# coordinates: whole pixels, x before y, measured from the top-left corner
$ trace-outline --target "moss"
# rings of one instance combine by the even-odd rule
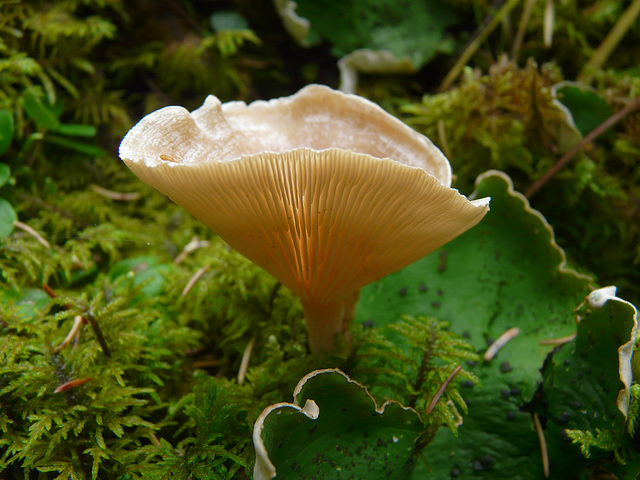
[[[423,410],[458,361],[473,359],[475,354],[441,322],[425,318],[408,318],[383,331],[353,327],[353,346],[340,356],[309,355],[302,313],[297,299],[179,208],[133,177],[114,155],[121,136],[143,114],[171,103],[196,108],[208,93],[226,100],[277,97],[313,81],[337,86],[338,70],[326,44],[305,52],[288,39],[270,2],[169,2],[159,11],[154,3],[93,0],[29,1],[3,3],[0,39],[0,109],[13,118],[10,143],[1,160],[10,166],[11,178],[1,186],[0,197],[10,202],[20,219],[48,242],[17,228],[0,242],[0,478],[247,478],[254,460],[249,438],[253,422],[265,406],[288,399],[298,379],[313,369],[338,366],[369,387],[378,399],[395,399]],[[542,47],[543,15],[534,10],[520,58],[533,54],[539,62],[495,61],[497,51],[507,50],[520,12],[517,8],[481,50],[463,76],[451,91],[434,93],[437,81],[455,56],[440,57],[415,77],[366,78],[362,89],[450,152],[458,187],[468,193],[476,175],[491,167],[509,171],[522,191],[549,168],[576,138],[567,138],[566,121],[555,106],[551,88],[559,80],[573,77],[621,13],[619,2],[604,1],[584,9],[583,1],[558,4],[553,48]],[[532,199],[556,228],[558,240],[576,260],[598,274],[602,283],[618,283],[622,296],[638,302],[640,250],[638,171],[640,124],[638,113],[625,117],[609,135],[600,138]],[[637,33],[632,30],[610,61],[617,69],[594,73],[593,86],[615,112],[640,93],[636,67]],[[492,2],[453,1],[461,22],[454,33],[462,45],[492,12]],[[429,422],[455,428],[455,416],[466,408],[453,382]],[[627,446],[605,432],[576,432],[584,449],[596,447],[624,455]],[[212,17],[225,8],[248,21],[223,29]],[[255,341],[244,383],[235,380],[245,349]],[[57,350],[79,317],[86,319],[78,338]],[[637,423],[638,391],[634,386],[629,434]],[[201,246],[175,261],[194,238]],[[42,284],[47,284],[60,297],[48,298]],[[101,188],[130,197],[109,198]],[[463,370],[458,377],[475,380]]]

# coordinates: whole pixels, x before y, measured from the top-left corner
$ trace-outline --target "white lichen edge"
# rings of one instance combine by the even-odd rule
[[[408,57],[398,57],[390,51],[386,50],[375,50],[364,48],[355,50],[339,59],[337,63],[340,73],[340,83],[339,90],[345,93],[356,93],[359,77],[359,73],[370,74],[409,74],[413,73],[417,70],[414,62]]]
[[[295,11],[297,7],[297,2],[290,0],[273,0],[274,6],[282,21],[285,29],[300,46],[308,48],[313,46],[306,38],[309,32],[311,25],[309,20],[298,15]]]
[[[617,287],[613,286],[607,286],[593,291],[588,295],[586,300],[591,308],[602,308],[607,302],[611,301],[620,302],[629,306],[634,310],[633,321],[633,326],[631,332],[630,339],[618,347],[619,377],[625,387],[619,391],[616,403],[618,408],[625,418],[628,418],[628,410],[630,399],[630,389],[633,381],[632,360],[635,344],[638,337],[638,310],[633,304],[616,296]]]
[[[262,412],[254,424],[253,435],[253,440],[256,456],[256,460],[253,473],[254,480],[265,480],[274,478],[276,475],[276,471],[275,467],[269,458],[267,450],[261,437],[262,431],[264,427],[264,422],[267,416],[278,409],[287,408],[292,408],[307,416],[311,419],[316,419],[319,414],[319,408],[312,400],[306,402],[303,408],[293,404],[285,402],[275,404],[268,407]]]
[[[559,273],[570,275],[589,282],[592,288],[594,288],[593,279],[590,275],[582,274],[568,266],[567,258],[563,249],[559,246],[555,240],[555,234],[553,228],[548,222],[542,213],[532,207],[531,206],[528,199],[521,193],[515,190],[512,179],[504,172],[497,170],[488,170],[477,177],[475,183],[476,187],[473,193],[467,197],[470,201],[478,197],[477,187],[485,178],[493,176],[501,177],[507,184],[507,193],[511,196],[521,201],[526,212],[531,214],[538,218],[542,225],[550,233],[550,241],[552,248],[559,253],[561,260],[558,266]]]
[[[559,126],[563,131],[558,133],[557,137],[559,140],[559,153],[564,154],[576,145],[582,139],[582,135],[575,123],[573,115],[567,106],[562,102],[558,96],[558,92],[562,87],[571,86],[584,90],[591,88],[585,85],[570,81],[562,81],[552,86],[550,90],[553,98],[552,104],[563,114],[565,123]]]
[[[372,74],[412,74],[417,70],[415,63],[408,57],[399,57],[387,50],[376,50],[361,48],[343,56],[337,63],[340,73],[340,90],[346,93],[355,93],[358,82],[359,73]],[[319,42],[309,42],[308,37],[312,22],[296,13],[297,3],[292,0],[273,0],[274,6],[281,19],[286,31],[301,47],[310,48]]]
[[[320,409],[313,399],[307,399],[303,408],[298,405],[297,397],[301,392],[303,387],[308,380],[318,375],[326,373],[336,373],[343,376],[348,382],[356,385],[363,389],[366,394],[371,400],[373,406],[378,414],[383,414],[387,405],[398,402],[389,401],[385,402],[382,406],[378,407],[373,396],[370,394],[365,386],[353,380],[343,372],[336,368],[329,368],[312,371],[301,379],[294,389],[294,403],[290,403],[284,402],[275,404],[268,407],[262,412],[254,424],[253,435],[253,440],[256,456],[256,460],[253,473],[253,480],[268,480],[277,476],[276,468],[270,460],[261,435],[264,427],[264,422],[268,415],[279,409],[286,408],[291,408],[313,420],[317,419],[320,414]],[[414,409],[400,405],[405,410],[409,410],[417,413]]]

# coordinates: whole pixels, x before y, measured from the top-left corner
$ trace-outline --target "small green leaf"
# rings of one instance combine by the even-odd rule
[[[546,425],[545,432],[551,462],[556,465],[555,473],[562,477],[573,473],[568,458],[572,456],[586,464],[577,447],[569,448],[563,434],[565,430],[576,432],[569,436],[575,439],[608,435],[610,445],[623,445],[622,437],[627,435],[625,425],[629,402],[629,389],[633,380],[631,363],[634,345],[638,334],[637,310],[633,305],[615,296],[615,287],[607,287],[592,292],[587,298],[587,303],[578,314],[586,309],[586,314],[578,323],[576,339],[552,353],[542,369],[543,381],[538,412]],[[608,456],[611,452],[583,445],[583,453],[588,454],[592,460]],[[580,435],[580,430],[592,433],[589,435]]]
[[[43,289],[25,289],[19,290],[15,287],[6,288],[0,289],[0,304],[14,308],[15,314],[19,317],[21,321],[27,321],[36,319],[38,315],[49,303],[50,299]]]
[[[273,405],[264,410],[254,426],[254,443],[257,459],[253,477],[257,480],[272,478],[285,479],[316,478],[321,479],[353,478],[369,479],[405,478],[412,465],[416,441],[424,431],[424,425],[416,412],[397,403],[388,402],[379,409],[366,389],[337,369],[312,371],[300,381],[294,391],[294,404],[282,403]]]
[[[7,182],[10,177],[10,168],[7,164],[1,163],[0,164],[0,187],[1,187]]]
[[[59,145],[69,149],[77,151],[91,157],[101,157],[107,154],[106,152],[98,146],[78,141],[57,136],[58,135],[48,135],[44,138],[47,142]]]
[[[60,124],[60,126],[55,130],[59,133],[65,135],[74,136],[91,137],[95,136],[97,132],[97,128],[91,125],[75,124]]]
[[[14,126],[13,117],[10,111],[3,108],[0,112],[0,155],[6,152],[10,145],[13,137],[14,131]]]
[[[295,15],[302,17],[311,23],[308,36],[303,40],[311,45],[323,38],[332,44],[331,53],[339,58],[360,49],[381,50],[389,51],[398,58],[408,58],[417,70],[440,53],[453,51],[454,45],[453,40],[446,34],[446,28],[458,22],[457,14],[443,2],[432,0],[345,0],[340,2],[324,0],[298,0]],[[282,15],[287,15],[287,10],[291,9],[286,2],[279,2],[283,7]]]
[[[131,275],[135,286],[144,285],[138,295],[141,298],[146,297],[148,298],[158,296],[164,291],[166,278],[174,269],[173,264],[161,264],[156,257],[148,256],[143,256],[120,261],[113,265],[109,275],[112,281],[124,275]]]
[[[0,198],[0,238],[4,238],[8,236],[13,230],[14,224],[17,220],[17,215],[13,207],[7,200]]]
[[[210,16],[210,22],[213,29],[216,32],[232,30],[249,30],[249,25],[245,17],[235,11],[219,11]]]
[[[41,90],[35,87],[30,87],[24,91],[22,95],[23,99],[23,107],[27,115],[40,127],[53,130],[57,130],[60,126],[60,123],[53,107],[47,103]]]
[[[565,82],[559,85],[555,90],[558,100],[570,111],[576,126],[583,136],[587,134],[614,114],[609,104],[604,99],[591,89],[575,84]]]

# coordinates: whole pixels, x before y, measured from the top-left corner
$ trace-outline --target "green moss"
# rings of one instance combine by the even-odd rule
[[[464,369],[457,373],[456,380],[445,392],[442,400],[438,402],[430,416],[424,413],[440,387],[446,382],[456,367],[467,361],[476,363],[479,359],[472,346],[456,334],[448,331],[449,324],[432,318],[423,317],[413,318],[407,316],[381,330],[365,329],[360,325],[357,331],[354,350],[345,367],[345,371],[353,378],[369,386],[371,391],[382,403],[387,400],[394,400],[423,412],[423,419],[430,429],[434,430],[444,424],[456,433],[456,423],[462,418],[459,410],[466,414],[468,410],[466,404],[458,390],[459,380],[466,380],[477,384],[478,380],[474,374]]]
[[[219,16],[231,3],[168,2],[162,13],[148,2],[30,0],[3,4],[0,37],[0,93],[2,162],[10,166],[10,177],[0,185],[0,196],[45,242],[9,223],[0,247],[0,478],[247,478],[254,460],[250,441],[253,422],[266,405],[289,400],[293,387],[309,370],[337,366],[369,387],[378,400],[395,399],[423,411],[455,366],[476,356],[444,323],[425,317],[407,318],[385,329],[352,329],[353,344],[341,355],[310,355],[299,301],[271,277],[242,257],[181,209],[137,180],[114,156],[123,133],[145,113],[172,103],[197,108],[208,93],[224,100],[266,98],[289,94],[311,80],[337,86],[338,71],[326,45],[302,51],[288,39],[270,2],[232,2],[237,12]],[[566,120],[555,106],[550,87],[563,78],[572,78],[622,12],[619,2],[603,1],[585,11],[583,1],[557,4],[554,48],[542,48],[543,16],[534,9],[520,57],[535,55],[541,66],[494,60],[496,51],[507,50],[521,12],[517,8],[473,59],[485,71],[469,69],[450,92],[431,93],[457,52],[414,77],[367,78],[364,89],[387,108],[398,106],[403,119],[450,151],[458,188],[468,193],[477,174],[491,167],[509,171],[521,191],[542,175],[575,140],[566,131]],[[624,298],[639,299],[640,224],[637,205],[640,119],[633,113],[571,162],[532,200],[556,228],[559,243],[599,275],[602,283],[618,283]],[[631,30],[610,62],[620,69],[594,73],[594,90],[615,112],[640,93],[637,71],[637,32]],[[585,451],[598,448],[627,460],[638,412],[638,389],[633,386],[628,433],[623,439],[608,432],[576,432]],[[459,23],[454,35],[461,46],[492,12],[490,2],[453,1]],[[455,429],[456,416],[467,408],[453,381],[429,418],[431,429],[444,424]],[[57,351],[79,316],[95,321],[84,324],[78,340]],[[254,345],[243,383],[235,379],[247,346]],[[176,259],[193,239],[204,243],[177,263]],[[132,195],[127,200],[108,198],[99,188]],[[46,283],[61,297],[50,300],[41,287]],[[474,381],[473,375],[463,370],[457,377]]]

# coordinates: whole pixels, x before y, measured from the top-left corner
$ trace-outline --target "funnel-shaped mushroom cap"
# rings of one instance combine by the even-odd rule
[[[223,238],[228,244],[266,270],[306,302],[325,305],[340,301],[369,283],[413,263],[479,222],[488,210],[488,199],[470,201],[450,187],[451,173],[448,161],[432,143],[369,101],[357,96],[344,94],[314,84],[287,98],[252,103],[232,102],[223,105],[210,95],[203,106],[191,113],[180,107],[167,107],[145,117],[127,134],[120,147],[120,156],[138,177],[175,201]]]

